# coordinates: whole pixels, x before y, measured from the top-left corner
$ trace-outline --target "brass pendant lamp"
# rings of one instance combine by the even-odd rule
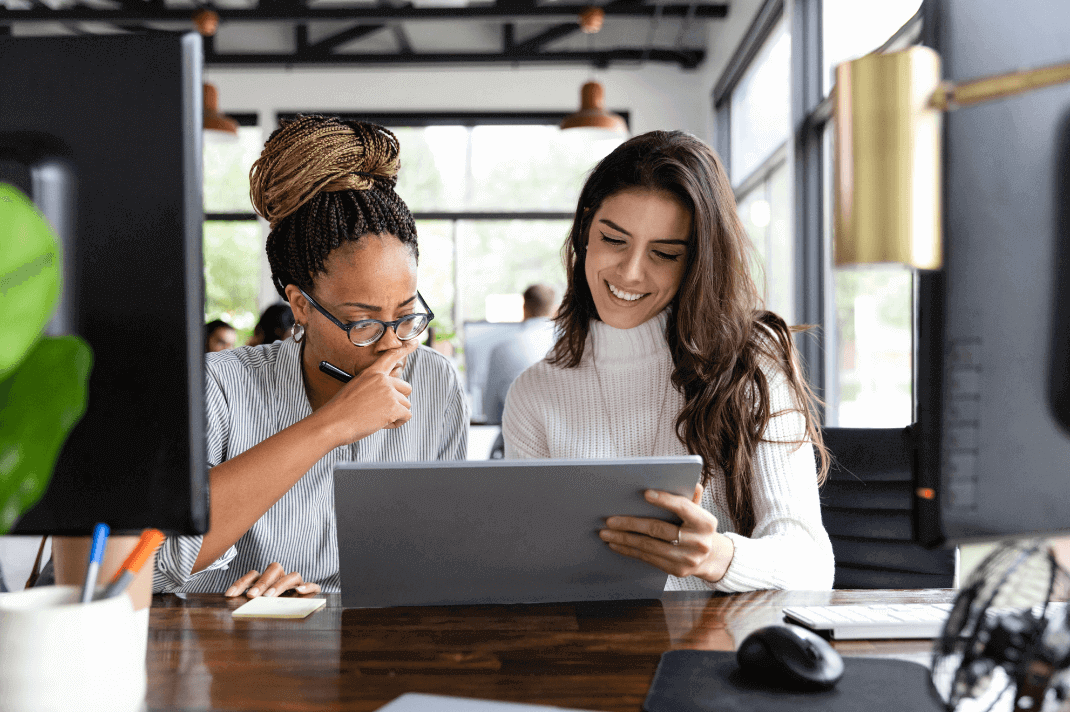
[[[560,129],[590,129],[628,135],[628,127],[623,118],[605,109],[604,98],[604,87],[598,81],[590,80],[581,87],[581,103],[579,111],[567,116],[560,124]],[[604,10],[600,7],[588,7],[580,14],[578,21],[582,31],[590,37],[601,29],[605,15]]]

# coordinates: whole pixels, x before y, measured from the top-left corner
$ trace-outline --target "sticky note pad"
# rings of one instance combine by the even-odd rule
[[[232,612],[232,617],[252,617],[298,619],[305,617],[324,606],[327,601],[323,598],[260,597],[256,597]]]

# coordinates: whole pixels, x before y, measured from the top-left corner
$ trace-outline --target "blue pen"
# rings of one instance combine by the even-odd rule
[[[108,525],[103,523],[97,523],[94,529],[91,551],[81,598],[81,603],[88,603],[92,601],[98,576],[99,568],[103,558],[107,538],[110,532]]]

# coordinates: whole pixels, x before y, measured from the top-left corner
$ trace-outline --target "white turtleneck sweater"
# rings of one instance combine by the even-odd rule
[[[687,451],[676,435],[674,425],[685,399],[671,384],[672,361],[665,335],[668,314],[664,312],[637,327],[623,331],[593,320],[581,363],[575,368],[558,368],[542,360],[517,377],[508,394],[503,417],[506,458],[611,458],[688,455]],[[771,420],[755,453],[753,494],[756,525],[750,538],[734,532],[724,492],[724,475],[718,468],[700,503],[718,519],[718,531],[732,539],[735,551],[727,573],[715,584],[695,577],[668,577],[666,590],[692,589],[734,592],[762,589],[831,589],[835,567],[831,545],[821,519],[813,446],[808,443],[799,446],[793,442],[805,439],[804,415],[798,412],[785,373],[771,361],[762,368],[769,380]]]

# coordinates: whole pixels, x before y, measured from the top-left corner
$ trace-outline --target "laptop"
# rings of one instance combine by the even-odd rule
[[[648,564],[613,552],[596,534],[612,514],[653,517],[676,523],[674,515],[645,501],[643,491],[656,489],[690,497],[701,478],[702,460],[697,456],[611,460],[574,460],[564,459],[406,463],[338,463],[334,469],[335,502],[338,533],[342,605],[348,608],[648,599],[660,597],[668,575]]]

